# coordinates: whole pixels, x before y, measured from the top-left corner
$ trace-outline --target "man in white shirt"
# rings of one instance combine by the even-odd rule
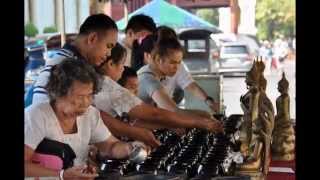
[[[48,78],[50,75],[51,68],[55,65],[60,63],[67,57],[71,57],[79,59],[84,61],[93,66],[98,66],[105,61],[106,57],[111,54],[111,50],[115,45],[117,41],[117,37],[118,31],[117,27],[114,21],[109,17],[103,14],[96,14],[88,17],[81,26],[79,33],[74,41],[70,43],[66,43],[63,48],[56,51],[50,56],[46,62],[44,69],[40,73],[34,86],[32,103],[36,103],[41,102],[48,101],[48,96],[45,87],[48,81]]]

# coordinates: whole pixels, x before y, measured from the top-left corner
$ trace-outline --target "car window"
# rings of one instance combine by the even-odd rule
[[[221,53],[228,54],[247,54],[248,52],[247,48],[245,47],[247,46],[224,46],[223,50],[222,50],[223,52]]]
[[[206,52],[206,41],[204,40],[188,40],[188,50],[186,51],[191,52]]]

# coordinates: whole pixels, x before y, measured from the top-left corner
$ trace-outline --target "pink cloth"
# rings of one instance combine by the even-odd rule
[[[43,166],[50,169],[57,170],[61,170],[63,167],[63,162],[61,158],[59,157],[58,156],[45,154],[36,153],[33,155],[32,162],[37,163],[38,163]]]

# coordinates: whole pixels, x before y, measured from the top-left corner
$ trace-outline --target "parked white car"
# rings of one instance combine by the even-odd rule
[[[221,44],[221,45],[218,57],[215,61],[214,68],[218,73],[226,75],[243,75],[251,69],[253,62],[253,55],[251,54],[247,45],[243,43],[235,42],[228,42]]]

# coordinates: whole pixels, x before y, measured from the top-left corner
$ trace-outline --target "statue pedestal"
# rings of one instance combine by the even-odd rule
[[[238,171],[234,174],[240,176],[250,176],[250,179],[253,180],[266,180],[266,179],[262,172],[250,171]]]

